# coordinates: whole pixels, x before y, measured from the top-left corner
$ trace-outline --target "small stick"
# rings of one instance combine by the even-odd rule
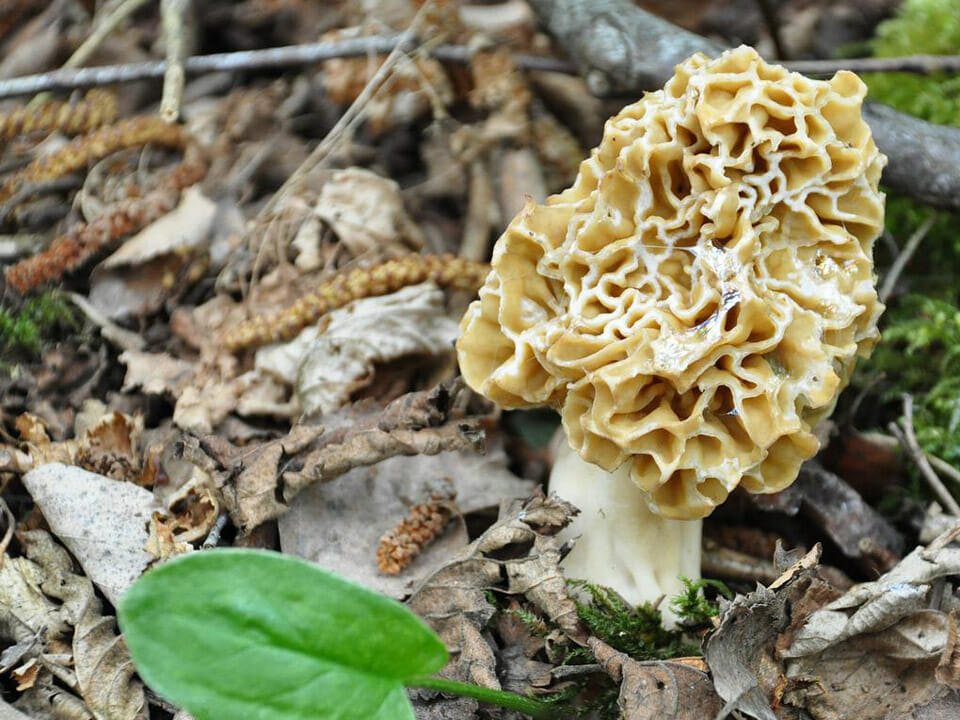
[[[12,512],[4,499],[0,496],[0,512],[4,519],[5,528],[3,536],[0,540],[0,565],[2,565],[3,559],[6,555],[6,551],[12,539],[15,530],[16,522]]]
[[[105,16],[102,20],[98,20],[90,34],[64,64],[63,68],[70,69],[83,67],[90,58],[115,29],[150,0],[124,0]]]
[[[960,72],[960,55],[934,55],[919,54],[907,56],[884,58],[858,58],[815,60],[796,60],[783,63],[789,70],[809,75],[831,75],[840,70],[847,70],[858,73],[881,72],[901,72],[924,75],[938,72],[953,73]]]
[[[891,294],[900,275],[937,219],[937,213],[933,212],[909,238],[903,249],[896,257],[884,279],[878,295],[881,302],[885,303]]]
[[[942,473],[955,482],[960,484],[960,472],[956,468],[946,461],[934,455],[927,453],[925,453],[930,463],[938,472]]]
[[[229,518],[228,512],[221,512],[202,544],[202,549],[208,549],[216,547],[219,542],[222,532]]]
[[[161,0],[161,17],[166,47],[166,64],[162,96],[160,107],[160,115],[166,122],[176,122],[179,116],[185,83],[184,57],[188,54],[185,27],[185,18],[190,9],[190,0]]]
[[[887,428],[900,440],[903,447],[917,466],[939,500],[949,513],[955,517],[960,517],[960,506],[950,493],[936,474],[916,438],[913,425],[913,397],[909,394],[904,394],[903,401],[904,420],[902,429],[892,421]]]
[[[960,484],[960,471],[944,459],[925,451],[924,453],[931,465],[936,471],[945,475],[951,480]],[[870,433],[871,440],[886,449],[895,449],[899,444],[898,438],[889,436],[882,433]]]

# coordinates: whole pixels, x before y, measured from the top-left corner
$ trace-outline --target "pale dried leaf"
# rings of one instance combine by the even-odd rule
[[[118,633],[114,618],[100,615],[99,603],[95,604],[76,627],[73,642],[76,671],[82,697],[99,718],[106,720],[131,720],[148,717],[148,710],[142,686],[134,676],[136,671],[123,639]]]
[[[15,643],[23,643],[30,648],[41,632],[50,637],[56,637],[66,630],[66,626],[60,618],[59,605],[52,602],[39,588],[43,580],[43,569],[35,563],[23,557],[4,557],[0,569],[0,637]]]
[[[148,394],[163,395],[170,397],[176,396],[186,383],[190,381],[194,373],[194,365],[165,353],[153,353],[134,350],[126,350],[119,357],[120,362],[124,364],[127,369],[122,390],[126,392],[139,389]]]
[[[380,250],[399,239],[410,222],[405,213],[398,184],[394,181],[362,168],[350,168],[335,172],[323,186],[315,208],[316,215],[329,225],[355,258],[371,251]]]
[[[100,267],[105,270],[138,265],[164,255],[195,250],[207,243],[217,211],[217,204],[206,197],[197,186],[191,186],[184,191],[181,201],[176,208],[149,225],[129,239],[116,251],[101,263]]]
[[[24,476],[23,482],[54,532],[67,546],[93,581],[114,605],[122,594],[154,559],[144,548],[148,538],[147,525],[152,513],[160,509],[150,492],[131,483],[112,480],[79,468],[56,463],[36,467]]]
[[[208,243],[217,209],[216,204],[204,196],[198,188],[192,187],[186,190],[180,204],[172,211],[149,225],[129,240],[93,271],[89,300],[93,306],[111,320],[147,314],[160,308],[165,300],[178,285],[177,278],[187,265],[189,256],[205,247]]]
[[[450,352],[458,332],[458,323],[445,315],[443,292],[431,283],[405,288],[390,295],[359,300],[327,316],[322,326],[310,326],[290,342],[260,349],[256,356],[256,369],[271,374],[296,387],[296,394],[304,413],[309,414],[318,410],[328,414],[343,405],[352,393],[370,383],[373,379],[375,364],[415,353],[433,355]]]

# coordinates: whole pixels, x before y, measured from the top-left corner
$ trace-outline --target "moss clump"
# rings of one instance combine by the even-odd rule
[[[895,16],[879,25],[870,47],[876,57],[895,57],[919,53],[934,54],[955,54],[960,51],[960,3],[956,0],[906,0],[900,7]],[[907,73],[878,73],[865,76],[871,97],[903,111],[935,123],[960,125],[960,76],[938,73],[925,76]]]
[[[51,341],[64,331],[75,330],[79,327],[79,321],[72,307],[66,300],[61,292],[54,290],[48,290],[37,296],[27,299],[18,309],[0,308],[0,355],[7,358],[17,355],[32,357],[40,353],[45,343]]]
[[[578,614],[596,636],[614,648],[638,660],[666,659],[701,654],[698,645],[690,640],[688,634],[681,630],[669,630],[663,627],[660,610],[647,603],[633,608],[611,589],[580,580],[571,580],[570,585],[585,592],[588,601],[577,603]],[[684,627],[692,629],[706,624],[710,618],[718,614],[717,606],[704,596],[703,590],[710,585],[730,597],[729,591],[724,584],[714,580],[693,581],[682,577],[684,592],[672,599],[670,604]]]
[[[953,464],[960,464],[960,308],[952,303],[921,295],[908,295],[889,314],[883,338],[869,364],[872,374],[882,373],[887,383],[881,394],[883,400],[899,406],[902,393],[912,393],[915,399],[914,422],[917,439],[925,450]]]
[[[671,608],[686,626],[693,627],[707,626],[712,618],[719,614],[719,609],[717,603],[709,601],[703,591],[710,586],[729,600],[733,600],[733,594],[725,584],[719,580],[705,579],[693,581],[685,577],[681,577],[685,591],[671,599]]]

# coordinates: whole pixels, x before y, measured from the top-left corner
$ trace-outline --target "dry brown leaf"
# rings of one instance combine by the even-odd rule
[[[954,689],[960,689],[960,648],[957,643],[958,635],[956,616],[955,612],[949,615],[949,626],[947,639],[942,656],[935,672],[935,676],[938,682]]]
[[[703,652],[712,672],[717,691],[728,704],[748,716],[761,719],[792,718],[801,710],[816,720],[901,718],[919,716],[920,710],[947,692],[951,676],[954,651],[950,643],[950,617],[930,604],[934,585],[940,578],[960,572],[960,549],[949,546],[950,535],[944,535],[927,548],[918,548],[876,581],[859,584],[842,594],[822,581],[815,566],[817,548],[767,588],[760,587],[748,596],[738,596],[722,613],[717,630],[709,637]]]
[[[492,643],[483,630],[495,611],[484,596],[487,590],[497,588],[507,592],[516,591],[504,586],[502,572],[505,566],[509,578],[512,565],[531,567],[538,553],[538,540],[546,542],[570,521],[576,509],[554,496],[546,498],[538,494],[528,501],[505,502],[501,508],[500,520],[424,582],[408,602],[411,609],[426,620],[446,644],[455,660],[441,672],[444,676],[493,688],[500,689]],[[552,618],[570,625],[576,637],[586,638],[584,631],[567,620],[565,602],[551,591],[531,593],[530,600]],[[432,705],[445,706],[447,701],[434,701],[422,692],[415,702],[418,711]],[[541,567],[548,582],[559,572],[556,562],[547,562]],[[511,560],[499,560],[495,558],[516,556],[522,548],[527,548],[527,555]],[[533,576],[527,576],[526,588],[532,590],[537,584]],[[512,573],[516,577],[524,577],[524,571]]]
[[[598,662],[613,680],[621,685],[618,702],[622,720],[699,720],[717,716],[723,706],[722,701],[713,688],[713,684],[706,673],[689,665],[674,661],[659,661],[639,662],[620,652],[595,637],[590,637],[588,644]]]
[[[114,618],[102,616],[101,604],[88,578],[75,574],[72,570],[72,561],[64,550],[56,544],[48,533],[36,530],[20,534],[29,558],[43,569],[42,589],[48,595],[61,601],[60,612],[65,620],[74,626],[72,644],[73,660],[79,692],[91,712],[100,720],[147,720],[147,707],[142,684],[136,679],[133,665],[122,639],[116,631]]]
[[[328,482],[356,467],[373,465],[396,455],[436,454],[463,449],[481,450],[483,433],[475,419],[456,419],[453,402],[463,389],[459,384],[451,388],[442,386],[401,396],[377,414],[359,412],[348,426],[325,434],[322,426],[296,425],[286,437],[253,447],[237,448],[221,437],[206,434],[198,443],[184,443],[185,459],[210,472],[222,494],[225,505],[235,525],[245,532],[286,513],[295,497],[313,482]]]
[[[52,463],[74,464],[119,480],[132,478],[140,467],[140,453],[139,444],[143,429],[143,418],[129,416],[116,411],[108,411],[102,403],[87,399],[76,417],[74,425],[77,438],[56,442],[51,441],[41,420],[27,412],[17,417],[16,427],[25,444],[29,461],[25,461],[21,453],[13,450],[10,462],[17,467],[26,469]]]
[[[814,462],[807,462],[802,466],[797,479],[788,489],[772,495],[749,495],[750,502],[761,509],[773,510],[791,515],[800,514],[819,528],[834,541],[846,557],[859,561],[866,572],[874,576],[891,568],[901,556],[904,548],[903,538],[895,528],[842,479]],[[836,512],[839,507],[845,508],[843,512]]]

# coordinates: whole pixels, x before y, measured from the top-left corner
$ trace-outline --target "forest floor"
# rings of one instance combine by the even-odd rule
[[[0,718],[132,720],[189,716],[141,682],[113,621],[122,594],[149,568],[193,551],[230,547],[275,550],[307,560],[406,604],[437,632],[452,655],[444,676],[550,700],[561,717],[706,719],[734,711],[755,718],[935,718],[960,716],[960,662],[956,626],[960,479],[960,233],[956,214],[891,190],[875,263],[886,311],[874,357],[859,364],[833,415],[815,429],[822,448],[788,489],[768,496],[738,490],[704,522],[701,575],[674,604],[680,625],[664,631],[656,607],[632,608],[602,587],[566,584],[559,564],[570,545],[556,536],[576,511],[544,493],[563,431],[552,409],[502,411],[463,384],[454,349],[460,319],[486,276],[494,242],[526,204],[568,188],[610,116],[637,97],[594,97],[568,53],[525,0],[461,3],[455,0],[11,1],[0,4],[0,486]],[[638,6],[723,46],[752,45],[768,60],[833,60],[839,70],[847,57],[960,54],[960,6],[953,0],[647,2]],[[876,73],[865,77],[872,98],[932,122],[960,127],[960,82],[954,74]],[[417,717],[459,720],[519,715],[471,700],[419,689],[409,695]],[[257,50],[291,48],[279,64]]]

